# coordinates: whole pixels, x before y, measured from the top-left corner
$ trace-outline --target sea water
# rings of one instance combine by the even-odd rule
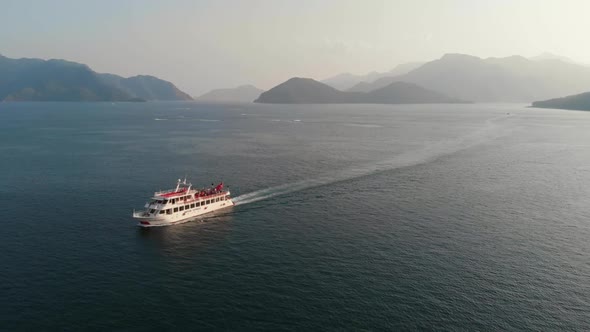
[[[266,105],[252,104],[210,105],[187,102],[154,103],[1,103],[0,113],[0,329],[8,331],[55,330],[189,330],[212,329],[239,330],[394,330],[398,329],[541,330],[590,330],[590,113],[529,108],[511,104],[434,105]],[[223,181],[231,190],[237,206],[181,225],[151,229],[138,229],[130,216],[134,208],[141,208],[154,191],[174,187],[177,179],[186,177],[197,187]]]

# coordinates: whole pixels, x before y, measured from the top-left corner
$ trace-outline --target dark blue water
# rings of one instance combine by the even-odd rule
[[[490,105],[352,106],[202,105],[190,103],[84,104],[38,103],[3,103],[0,112],[0,331],[64,330],[384,330],[417,329],[474,330],[589,330],[590,324],[590,113],[531,109],[516,105]],[[177,179],[186,175],[194,184],[205,185],[222,180],[229,185],[239,205],[230,210],[178,226],[142,230],[136,227],[130,216],[156,190],[172,187]]]

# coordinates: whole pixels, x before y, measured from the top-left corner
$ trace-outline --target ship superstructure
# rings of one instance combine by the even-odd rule
[[[193,188],[192,184],[179,179],[175,189],[155,192],[152,198],[145,205],[143,211],[133,211],[133,217],[139,221],[138,226],[146,227],[172,225],[189,221],[195,217],[221,209],[235,205],[231,199],[229,190],[224,189],[223,182],[209,188]]]

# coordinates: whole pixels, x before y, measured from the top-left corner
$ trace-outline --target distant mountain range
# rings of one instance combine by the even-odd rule
[[[556,98],[542,101],[536,101],[532,103],[532,107],[543,108],[555,108],[560,109],[579,110],[583,110],[590,111],[590,92],[586,92],[580,94],[568,96],[560,98]]]
[[[150,76],[138,76],[126,78],[110,74],[99,74],[90,69],[87,65],[63,60],[21,59],[12,59],[0,55],[0,101],[133,101],[156,100],[191,100],[190,96],[176,88],[172,83]]]
[[[503,58],[491,58],[483,59],[472,56],[460,54],[446,54],[442,58],[426,63],[421,66],[402,75],[382,77],[370,83],[364,82],[359,83],[347,90],[353,92],[367,92],[384,87],[395,81],[414,83],[423,87],[460,99],[481,102],[529,102],[533,100],[545,99],[560,95],[569,95],[586,91],[590,86],[590,68],[585,66],[566,61],[555,56],[541,56],[536,59],[529,59],[519,56],[514,56]]]
[[[559,60],[568,63],[578,64],[573,60],[567,57],[550,53],[549,52],[545,52],[537,56],[529,57],[530,60],[540,61],[538,60]]]
[[[195,99],[201,101],[214,102],[252,102],[259,97],[259,96],[264,90],[255,87],[251,85],[243,85],[235,88],[217,89],[211,90]]]
[[[365,75],[342,74],[326,79],[321,82],[299,79],[290,80],[264,93],[259,89],[250,85],[229,89],[217,89],[200,96],[198,100],[218,102],[248,102],[255,99],[259,102],[304,103],[362,102],[377,103],[452,102],[467,100],[477,102],[530,102],[536,100],[545,100],[558,96],[572,96],[590,90],[590,67],[576,63],[567,58],[547,53],[536,57],[528,58],[517,56],[484,59],[464,54],[447,54],[438,59],[424,63],[409,63],[400,65],[385,73],[372,72]],[[11,59],[0,55],[0,101],[136,101],[159,100],[191,100],[192,98],[171,83],[152,76],[137,76],[126,78],[111,74],[100,74],[83,64],[63,60]]]
[[[180,90],[172,83],[153,76],[145,75],[140,75],[127,78],[112,74],[99,74],[101,79],[108,84],[124,91],[131,95],[148,101],[155,100],[167,101],[180,100],[192,100],[192,97],[186,93]]]
[[[390,104],[433,103],[458,103],[465,102],[458,99],[449,97],[437,92],[426,89],[411,83],[401,82],[393,82],[382,88],[369,92],[347,92],[338,90],[328,85],[309,78],[297,78],[292,78],[261,94],[254,102],[261,103],[309,104],[316,103],[367,103]]]
[[[348,73],[344,73],[322,80],[321,82],[339,90],[346,90],[362,82],[369,83],[383,77],[391,77],[405,74],[425,63],[422,62],[413,62],[398,65],[393,69],[387,72],[380,73],[375,71],[364,75],[356,75]]]

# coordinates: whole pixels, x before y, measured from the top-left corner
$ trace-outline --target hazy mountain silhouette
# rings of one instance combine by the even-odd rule
[[[179,100],[192,100],[192,97],[180,90],[172,83],[153,76],[145,75],[140,75],[127,78],[112,74],[99,74],[100,78],[105,82],[124,91],[133,96],[146,100],[160,100],[164,101]]]
[[[382,73],[374,71],[364,75],[358,75],[347,73],[339,74],[321,81],[321,82],[339,90],[346,90],[362,82],[372,82],[382,77],[388,77],[402,75],[422,65],[422,62],[414,62],[397,65],[394,69]]]
[[[105,83],[87,66],[77,63],[61,60],[19,59],[11,59],[0,55],[0,100],[9,101],[132,101],[134,97],[126,92]]]
[[[545,52],[536,56],[530,57],[528,58],[531,60],[537,61],[542,60],[560,60],[564,62],[576,64],[577,63],[573,60],[567,57],[550,53],[549,52]]]
[[[98,74],[83,64],[63,60],[15,59],[0,56],[0,100],[5,101],[139,101],[152,98],[146,98],[144,93],[135,93],[141,89],[129,88],[125,86],[141,85],[168,87],[171,83],[151,77],[142,76],[126,79],[113,75]],[[115,77],[125,82],[120,84],[114,84]]]
[[[391,104],[426,103],[459,103],[463,101],[457,99],[448,97],[440,93],[426,89],[411,83],[401,82],[393,82],[387,86],[370,92],[349,92],[341,91],[322,83],[309,78],[292,78],[261,94],[255,102],[260,103],[310,104],[333,103],[368,103]]]
[[[243,85],[235,88],[217,89],[212,90],[198,97],[197,100],[203,101],[214,102],[252,102],[259,97],[259,95],[265,90],[259,89],[252,85]]]
[[[394,82],[382,88],[374,90],[364,94],[359,100],[365,103],[403,104],[430,103],[463,103],[467,102],[454,98],[452,98],[441,93],[427,89],[412,83],[397,81],[399,82]],[[351,94],[355,92],[347,92]]]
[[[446,54],[441,58],[427,63],[403,75],[381,78],[369,84],[358,84],[347,91],[371,91],[385,86],[395,81],[411,82],[419,85],[460,99],[487,102],[522,102],[549,98],[556,95],[566,95],[578,93],[587,90],[590,85],[590,68],[556,59],[538,60],[532,60],[519,56],[514,56],[503,58],[491,58],[483,59],[473,56],[458,54]]]
[[[542,101],[536,101],[532,103],[532,107],[545,108],[553,108],[575,110],[590,110],[590,92],[586,92],[580,94],[568,96],[560,98],[556,98]]]
[[[346,102],[346,98],[348,94],[322,83],[309,78],[302,78],[294,77],[284,82],[261,94],[254,102],[261,103],[339,103]]]

